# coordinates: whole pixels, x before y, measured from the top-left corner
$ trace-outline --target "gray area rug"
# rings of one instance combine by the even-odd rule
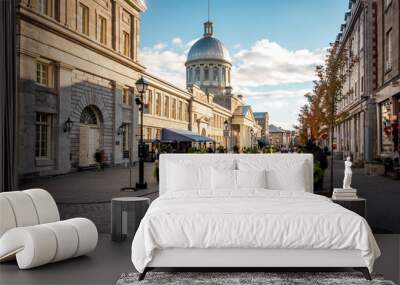
[[[299,284],[350,285],[366,284],[371,285],[396,285],[393,282],[384,280],[382,276],[373,275],[373,281],[366,280],[361,273],[355,272],[320,272],[316,273],[308,272],[281,272],[277,273],[271,272],[193,272],[148,272],[144,280],[138,282],[138,273],[133,273],[123,274],[117,282],[117,285],[139,285],[153,284],[162,285],[166,284],[175,285],[198,284],[229,285],[263,284],[272,285],[295,285]]]

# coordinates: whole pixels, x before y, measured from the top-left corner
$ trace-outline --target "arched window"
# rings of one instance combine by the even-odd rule
[[[209,80],[209,68],[207,65],[204,69],[204,80]]]
[[[213,69],[213,81],[217,81],[218,79],[218,69],[219,68],[215,67]]]
[[[195,70],[195,79],[196,83],[198,81],[200,81],[200,67],[197,67]]]
[[[227,68],[223,67],[222,72],[222,83],[225,84],[226,84],[226,69]]]
[[[93,125],[97,125],[98,123],[97,114],[96,116],[95,110],[91,107],[89,106],[83,109],[80,119],[80,123],[85,124]]]

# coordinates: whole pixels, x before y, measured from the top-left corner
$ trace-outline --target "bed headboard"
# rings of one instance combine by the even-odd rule
[[[203,166],[208,165],[211,167],[216,164],[227,163],[233,163],[239,159],[250,163],[272,167],[279,164],[280,169],[289,168],[291,165],[304,162],[305,163],[304,174],[307,179],[307,184],[306,191],[313,193],[313,154],[231,154],[216,154],[161,154],[159,162],[159,194],[162,195],[167,191],[168,171],[168,164],[172,162],[173,163],[192,165],[201,165]]]

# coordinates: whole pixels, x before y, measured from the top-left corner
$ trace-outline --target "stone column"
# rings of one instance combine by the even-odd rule
[[[71,162],[70,158],[71,154],[71,140],[70,133],[64,131],[64,124],[70,117],[72,120],[71,111],[71,93],[72,93],[71,89],[73,73],[73,67],[67,64],[63,63],[57,63],[58,77],[58,120],[55,134],[55,138],[59,138],[56,142],[56,160],[57,172],[61,173],[65,173],[70,171],[71,166]],[[79,125],[79,122],[74,122],[74,125]]]
[[[365,144],[364,148],[365,158],[366,161],[371,161],[377,153],[377,141],[378,139],[376,125],[377,118],[376,113],[376,104],[374,98],[375,78],[376,80],[375,67],[376,62],[375,55],[375,45],[374,41],[375,37],[375,22],[372,1],[370,0],[365,10],[365,26],[364,24],[365,32],[365,50],[364,54],[365,58],[364,60],[365,64],[365,93],[368,97],[366,102],[365,125]]]
[[[119,18],[120,12],[120,7],[119,3],[115,0],[113,0],[112,3],[112,22],[111,20],[112,26],[112,47],[116,52],[120,51],[120,16]]]

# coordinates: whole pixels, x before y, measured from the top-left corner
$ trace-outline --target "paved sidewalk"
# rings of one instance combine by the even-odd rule
[[[112,197],[129,196],[145,196],[158,191],[158,185],[155,178],[152,174],[154,167],[154,163],[145,163],[145,180],[148,184],[148,190],[139,190],[135,192],[122,192],[120,188],[129,186],[129,168],[107,168],[103,171],[93,170],[89,170],[35,180],[32,182],[20,185],[20,189],[37,188],[43,188],[50,192],[53,196],[57,203],[95,203],[110,201]],[[132,167],[132,185],[135,186],[138,176],[139,169],[137,165]]]
[[[115,197],[130,196],[143,196],[148,197],[152,200],[158,197],[158,184],[152,174],[153,173],[154,163],[145,163],[145,180],[148,184],[148,189],[131,192],[124,192],[120,189],[129,185],[129,168],[109,168],[102,171],[90,170],[52,177],[44,178],[28,183],[20,185],[20,189],[37,188],[43,188],[50,192],[54,198],[59,208],[61,219],[67,219],[77,217],[84,217],[94,221],[100,233],[110,233],[111,215],[111,199]],[[138,180],[138,166],[132,167],[132,185],[134,186]]]
[[[374,232],[379,233],[400,233],[400,180],[396,180],[382,176],[369,176],[364,174],[364,168],[353,168],[352,187],[357,189],[359,196],[367,199],[367,219]],[[342,185],[344,174],[344,162],[339,160],[334,160],[334,187],[342,187]],[[324,188],[329,190],[330,182],[330,169],[327,169],[324,178]]]

